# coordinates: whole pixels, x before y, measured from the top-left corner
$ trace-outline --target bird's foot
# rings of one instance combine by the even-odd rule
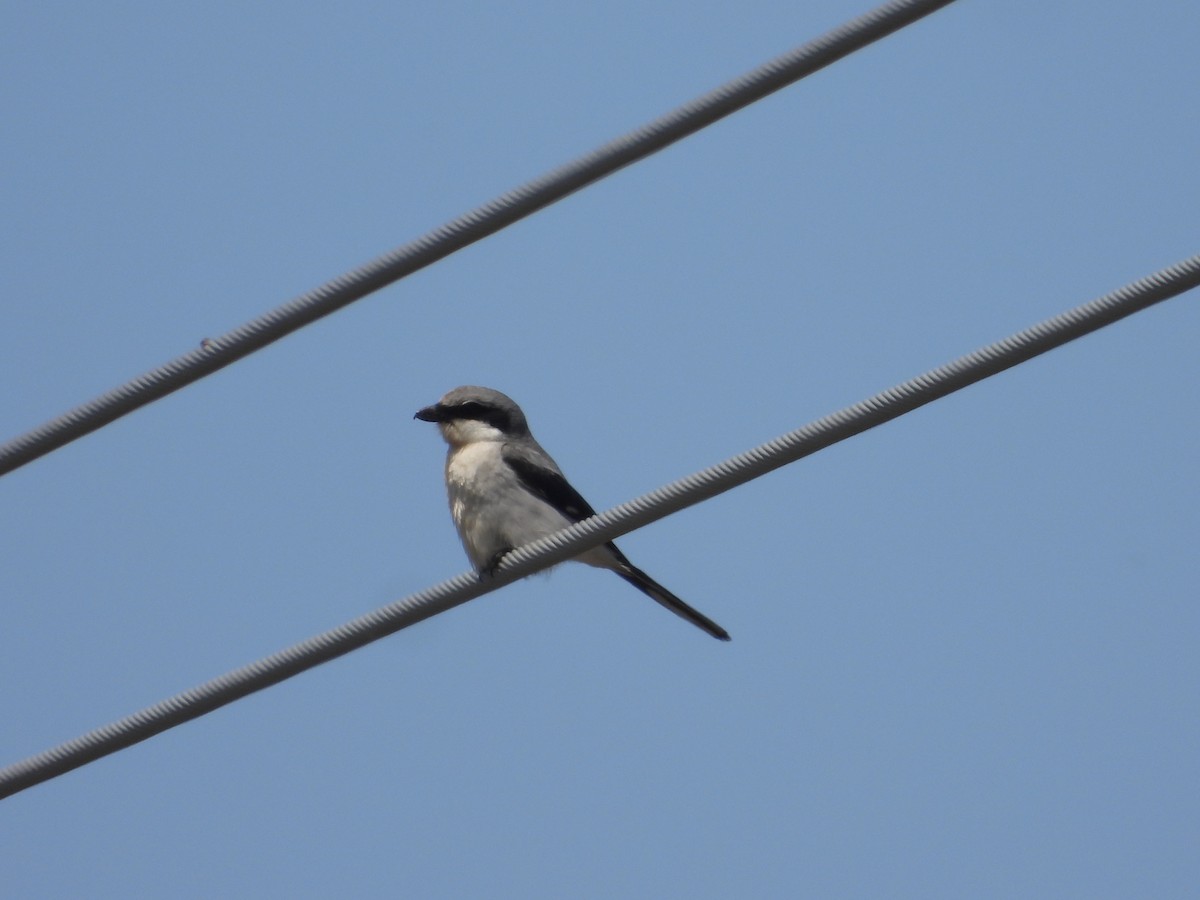
[[[515,548],[509,547],[505,547],[496,552],[488,561],[484,566],[479,569],[479,574],[481,580],[495,576],[495,575],[503,558]]]

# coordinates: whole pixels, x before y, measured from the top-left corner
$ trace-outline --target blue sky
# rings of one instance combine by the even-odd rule
[[[1200,875],[1198,509],[1200,310],[1192,293],[621,540],[630,558],[733,633],[728,646],[706,638],[606,573],[569,565],[506,589],[0,804],[0,852],[12,896],[831,897],[1191,896]],[[1,479],[0,764],[34,753],[465,569],[441,484],[442,443],[412,412],[462,382],[500,387],[524,405],[535,433],[597,509],[620,503],[1200,250],[1199,6],[1184,2],[961,2],[650,159],[128,418]],[[12,437],[866,10],[865,3],[743,4],[339,4],[10,4],[0,36],[1,115],[0,438]]]

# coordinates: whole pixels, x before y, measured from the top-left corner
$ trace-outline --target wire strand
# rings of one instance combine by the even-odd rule
[[[512,224],[618,170],[643,159],[750,104],[947,5],[954,0],[893,0],[590,152],[471,211],[374,260],[300,296],[215,339],[206,339],[198,348],[105,393],[0,446],[0,477],[125,415],[213,373],[291,333]]]
[[[0,770],[0,798],[6,797],[167,730],[535,572],[571,558],[585,550],[716,495],[899,416],[1137,312],[1200,285],[1199,254],[1106,295],[976,351],[741,454],[616,507],[506,555],[495,577],[483,580],[468,572],[429,588],[49,750]]]

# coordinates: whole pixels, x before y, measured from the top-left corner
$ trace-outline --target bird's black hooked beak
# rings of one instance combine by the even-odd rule
[[[442,408],[440,404],[435,404],[418,410],[414,415],[414,418],[426,422],[438,422],[442,421]]]

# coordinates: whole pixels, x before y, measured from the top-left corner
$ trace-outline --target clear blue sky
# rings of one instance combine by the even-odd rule
[[[0,803],[3,890],[13,897],[1189,897],[1200,880],[1200,475],[1200,298],[1192,293],[620,541],[631,558],[734,634],[727,646],[704,637],[608,574],[573,565],[510,587],[174,731]],[[15,761],[465,569],[441,486],[442,442],[411,413],[462,382],[500,387],[524,405],[538,437],[597,508],[612,506],[1200,251],[1200,4],[963,1],[649,160],[179,393],[0,480],[0,765]],[[865,2],[636,3],[298,4],[8,4],[1,29],[0,439],[14,436],[860,13]]]

